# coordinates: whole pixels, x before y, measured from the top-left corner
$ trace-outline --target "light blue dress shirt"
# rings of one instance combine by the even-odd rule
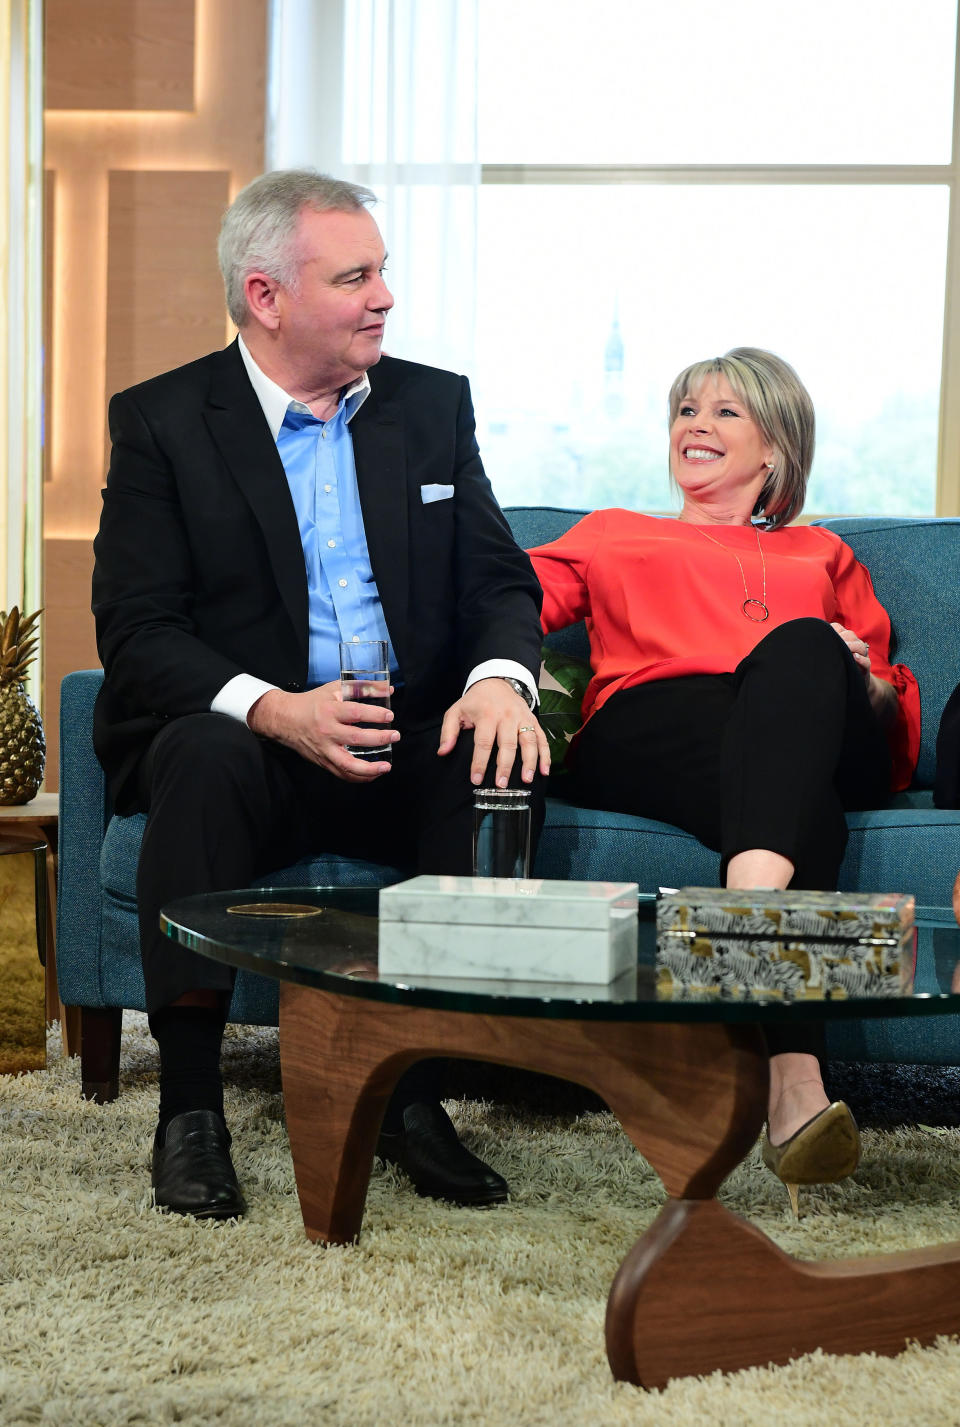
[[[316,419],[302,403],[290,401],[277,437],[277,448],[285,470],[298,521],[305,562],[309,602],[309,685],[316,686],[339,678],[339,643],[354,640],[390,640],[370,560],[361,512],[352,440],[347,426],[366,393],[356,392],[342,397],[335,415],[324,422]],[[391,672],[396,676],[399,666],[391,644],[389,654]]]

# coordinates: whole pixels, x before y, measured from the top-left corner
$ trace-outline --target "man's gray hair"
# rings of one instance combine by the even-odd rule
[[[294,238],[300,212],[305,206],[318,211],[357,211],[377,201],[374,193],[366,187],[333,178],[311,169],[269,171],[254,180],[239,193],[222,220],[218,244],[218,258],[225,286],[227,307],[234,323],[241,328],[249,315],[244,286],[248,274],[259,271],[296,292],[299,264],[294,248]]]
[[[723,356],[696,362],[680,373],[671,387],[669,403],[671,427],[685,398],[695,395],[711,376],[723,375],[774,450],[774,462],[753,511],[771,530],[787,523],[802,511],[815,447],[815,418],[812,400],[793,368],[781,358],[763,349],[743,347],[730,350]]]

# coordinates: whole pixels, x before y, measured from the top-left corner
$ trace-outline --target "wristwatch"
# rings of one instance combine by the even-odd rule
[[[536,702],[535,698],[528,687],[521,681],[512,677],[500,675],[500,677],[512,687],[515,691],[525,702],[530,709],[534,708]]]

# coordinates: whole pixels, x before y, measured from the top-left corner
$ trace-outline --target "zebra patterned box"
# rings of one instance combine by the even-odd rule
[[[914,897],[901,894],[828,893],[812,891],[748,891],[687,887],[660,897],[656,909],[658,989],[672,999],[810,1000],[901,996],[911,992],[915,961]]]

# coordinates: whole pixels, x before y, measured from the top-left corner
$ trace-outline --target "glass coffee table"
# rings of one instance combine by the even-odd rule
[[[305,1231],[310,1239],[342,1244],[358,1237],[380,1124],[393,1088],[407,1066],[431,1056],[479,1059],[548,1073],[587,1086],[603,1098],[662,1181],[670,1198],[624,1260],[610,1290],[606,1320],[606,1351],[615,1378],[660,1387],[672,1377],[786,1361],[819,1347],[834,1353],[900,1352],[908,1340],[929,1343],[939,1334],[960,1332],[960,1242],[879,1257],[809,1263],[792,1257],[713,1197],[724,1179],[752,1148],[765,1121],[768,1072],[762,1026],[776,1021],[929,1015],[960,1011],[960,932],[949,909],[920,909],[915,994],[877,999],[802,1000],[788,1006],[730,999],[674,998],[656,984],[652,898],[641,900],[639,966],[608,986],[380,977],[377,968],[377,893],[364,888],[252,889],[190,898],[166,906],[160,919],[166,934],[193,950],[280,981],[279,1039],[286,1119]]]

